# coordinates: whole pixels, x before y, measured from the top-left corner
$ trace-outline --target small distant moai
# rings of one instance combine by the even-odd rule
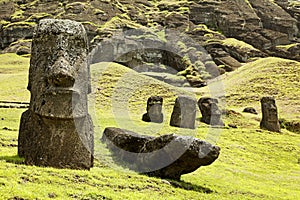
[[[277,107],[275,101],[276,100],[272,97],[263,97],[261,100],[262,118],[260,125],[261,128],[264,129],[275,132],[280,132],[280,126],[278,118],[278,114]]]
[[[144,114],[142,118],[143,121],[148,122],[162,123],[163,121],[163,115],[162,110],[163,98],[159,96],[152,96],[148,98],[147,103],[147,113]]]
[[[183,128],[195,129],[196,110],[197,108],[196,104],[197,104],[196,100],[194,98],[187,96],[180,96],[176,99],[175,103],[171,117],[170,124],[172,126]]]
[[[224,124],[221,118],[222,113],[218,107],[218,100],[213,98],[207,97],[203,97],[199,99],[198,104],[200,110],[202,115],[201,122],[203,122],[212,126],[224,126]]]
[[[84,28],[80,23],[68,20],[45,19],[40,21],[34,32],[30,64],[28,89],[31,94],[30,104],[29,109],[22,114],[18,140],[18,155],[25,158],[25,163],[29,165],[45,166],[61,168],[82,169],[90,169],[93,165],[93,153],[94,145],[93,126],[91,118],[88,112],[87,96],[90,91],[89,66],[87,57],[88,55],[87,36]]]

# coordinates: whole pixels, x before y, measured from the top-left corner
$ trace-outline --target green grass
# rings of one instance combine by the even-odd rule
[[[263,58],[251,63],[247,64],[233,72],[224,75],[220,78],[216,79],[215,83],[210,84],[212,85],[221,84],[225,87],[226,101],[227,106],[237,108],[241,111],[244,107],[251,106],[255,107],[258,110],[260,110],[260,99],[264,96],[271,96],[275,97],[279,112],[279,116],[286,118],[294,118],[299,117],[300,107],[299,108],[300,94],[300,63],[295,61],[285,59],[269,57],[270,58]]]
[[[28,58],[24,58],[15,54],[0,54],[0,89],[1,87],[0,94],[0,100],[5,101],[29,101],[29,91],[26,90],[28,82],[28,78],[29,60]]]
[[[239,129],[209,129],[207,125],[199,122],[200,114],[197,110],[197,127],[196,131],[176,128],[168,126],[174,100],[177,94],[195,95],[141,75],[118,64],[101,63],[91,66],[93,89],[93,93],[90,97],[90,112],[94,118],[95,130],[95,154],[97,159],[94,167],[89,171],[47,168],[43,167],[25,166],[22,159],[17,157],[17,141],[20,116],[24,109],[0,109],[0,199],[11,199],[15,198],[32,199],[175,199],[291,199],[297,199],[300,195],[298,188],[300,184],[300,135],[283,129],[281,133],[273,133],[259,129],[259,116],[254,116],[249,114],[231,115],[224,119],[226,123],[238,123]],[[115,165],[108,150],[99,141],[102,131],[109,126],[116,126],[132,130],[142,134],[160,135],[167,133],[173,133],[190,135],[216,143],[221,149],[220,157],[211,166],[203,167],[192,173],[183,175],[180,182],[147,177],[128,170]],[[282,83],[294,83],[294,85],[282,86],[278,95],[279,109],[282,109],[280,102],[285,99],[290,103],[296,99],[297,91],[290,91],[288,87],[296,87],[297,83],[292,81],[299,67],[297,62],[274,58],[267,58],[247,65],[235,72],[228,74],[223,84],[228,87],[228,105],[238,111],[241,105],[258,104],[257,99],[253,100],[246,98],[245,103],[235,104],[241,102],[244,92],[264,81],[259,78],[252,87],[246,82],[263,75],[268,78],[278,74],[275,78]],[[17,75],[10,79],[0,79],[1,90],[9,90],[0,94],[1,99],[23,101],[25,97],[17,94],[26,93],[28,60],[14,55],[1,55],[0,64],[0,75]],[[165,119],[163,124],[150,124],[141,121],[142,114],[145,113],[147,97],[154,94],[164,96],[164,109]],[[266,92],[258,88],[257,93],[262,95]],[[19,59],[21,64],[12,64]],[[17,86],[24,84],[22,91]],[[17,93],[12,98],[9,93]],[[290,109],[292,116],[295,110]],[[291,104],[292,109],[297,104]],[[281,70],[280,75],[276,70]],[[265,70],[269,72],[267,77]],[[252,93],[246,93],[251,97]]]
[[[280,45],[276,46],[276,48],[283,49],[283,50],[287,50],[288,52],[289,49],[298,45],[298,43],[294,43],[292,44],[284,45]]]
[[[227,38],[223,40],[222,39],[221,43],[226,46],[230,46],[243,49],[247,49],[249,51],[253,50],[254,51],[260,51],[254,47],[253,46],[242,41],[238,40],[234,38]]]

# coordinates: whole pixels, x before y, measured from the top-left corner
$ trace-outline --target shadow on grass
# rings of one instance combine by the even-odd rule
[[[7,162],[15,164],[23,164],[25,163],[25,159],[18,156],[19,155],[15,155],[13,156],[0,156],[0,160],[5,160]]]
[[[173,187],[193,191],[204,193],[210,194],[211,193],[216,193],[216,191],[214,191],[208,188],[201,186],[186,182],[182,181],[170,180],[168,178],[168,181]]]

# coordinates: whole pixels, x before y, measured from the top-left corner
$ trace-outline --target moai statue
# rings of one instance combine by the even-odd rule
[[[221,121],[221,116],[222,114],[217,104],[218,104],[218,100],[213,98],[205,97],[199,99],[198,104],[200,110],[202,115],[201,122],[203,122],[212,126],[224,126],[224,124],[222,120]]]
[[[195,129],[196,108],[196,101],[194,98],[187,96],[180,96],[176,99],[175,103],[171,117],[170,124],[172,126],[184,128]]]
[[[90,169],[93,165],[93,148],[94,150],[93,126],[91,118],[88,113],[87,96],[90,91],[89,66],[87,56],[88,52],[87,37],[84,27],[80,23],[68,20],[45,19],[40,21],[34,33],[32,44],[32,48],[30,64],[28,89],[31,94],[30,104],[29,109],[22,114],[19,133],[18,144],[18,152],[19,156],[24,157],[27,165],[47,166],[61,168],[84,169]]]
[[[262,118],[260,125],[261,128],[264,129],[275,132],[280,132],[280,126],[279,122],[278,117],[277,107],[275,103],[275,99],[272,97],[263,97],[261,100]]]
[[[152,96],[148,98],[147,105],[147,113],[144,114],[142,118],[143,121],[148,122],[162,123],[163,121],[162,106],[163,102],[163,98],[159,96]]]

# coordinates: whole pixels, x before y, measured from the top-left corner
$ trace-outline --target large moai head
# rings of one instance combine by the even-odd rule
[[[42,166],[48,166],[62,168],[89,169],[93,164],[94,141],[92,120],[88,112],[87,99],[87,95],[89,91],[89,72],[87,56],[88,51],[87,46],[87,37],[84,28],[80,23],[68,20],[45,19],[40,21],[34,33],[32,45],[32,52],[29,73],[29,81],[28,88],[31,93],[30,108],[22,114],[19,132],[18,143],[18,152],[19,156],[24,157],[26,164]]]
[[[40,21],[34,33],[32,45],[32,51],[30,64],[28,89],[31,93],[30,109],[35,113],[41,116],[55,118],[61,118],[68,119],[86,116],[88,111],[87,106],[87,95],[90,88],[88,62],[87,56],[88,52],[87,40],[87,36],[83,26],[80,23],[68,20],[45,19]]]
[[[224,126],[224,124],[221,119],[221,114],[222,114],[217,104],[218,104],[218,100],[213,98],[207,97],[203,97],[199,99],[198,104],[200,110],[202,115],[201,121],[207,124],[209,124],[213,126]]]
[[[148,98],[147,103],[147,113],[144,114],[142,120],[143,118],[143,121],[149,122],[162,123],[163,121],[162,107],[163,103],[163,98],[159,96],[152,96]]]
[[[280,132],[280,126],[278,118],[278,114],[277,107],[275,101],[276,100],[272,97],[263,97],[261,100],[262,118],[260,125],[260,128],[270,130],[268,131]]]
[[[195,99],[191,97],[187,96],[179,96],[175,101],[174,107],[173,110],[171,117],[170,124],[172,126],[183,128],[195,129],[196,109],[196,105],[197,103]]]

